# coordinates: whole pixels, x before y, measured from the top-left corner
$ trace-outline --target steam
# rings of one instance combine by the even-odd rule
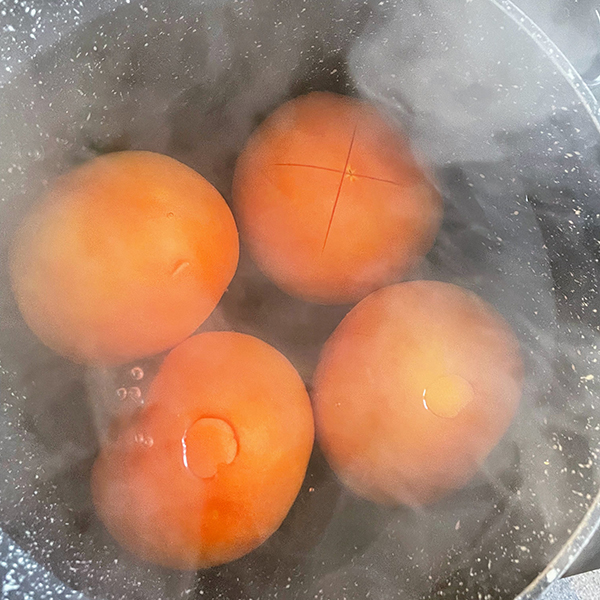
[[[478,292],[501,311],[520,337],[528,374],[521,412],[509,433],[470,487],[436,506],[416,511],[379,509],[342,491],[317,454],[296,506],[278,534],[247,559],[197,576],[172,574],[139,563],[119,550],[95,522],[85,482],[99,439],[105,435],[128,371],[93,374],[56,358],[35,341],[22,322],[11,296],[4,258],[0,270],[0,363],[4,394],[0,456],[7,469],[0,486],[0,515],[10,534],[69,584],[103,597],[293,598],[387,597],[468,599],[517,595],[568,540],[598,491],[597,451],[600,441],[598,343],[598,287],[594,274],[598,258],[596,132],[579,98],[536,44],[490,1],[406,0],[396,3],[343,0],[324,2],[182,2],[126,4],[85,24],[15,73],[0,97],[0,126],[5,142],[0,149],[1,219],[9,234],[48,181],[73,165],[105,151],[128,148],[162,151],[197,169],[228,198],[235,159],[254,127],[275,107],[295,95],[319,88],[360,95],[377,104],[394,122],[408,131],[416,153],[435,177],[446,201],[444,227],[418,276],[452,281]],[[280,293],[243,254],[237,278],[204,328],[233,329],[258,335],[285,352],[309,382],[321,346],[348,308],[310,306]],[[579,29],[571,48],[576,65],[586,69],[592,61]],[[559,0],[544,7],[547,24],[564,8]],[[143,364],[146,383],[157,364]],[[2,242],[2,256],[6,257],[8,235]],[[537,1],[522,0],[532,11]]]
[[[597,12],[597,5],[591,0],[580,0],[574,4],[566,0],[555,0],[551,2],[540,3],[535,0],[520,0],[517,4],[523,11],[537,23],[558,46],[562,50],[578,72],[595,78],[598,74],[597,69],[598,37],[600,33],[600,18]]]

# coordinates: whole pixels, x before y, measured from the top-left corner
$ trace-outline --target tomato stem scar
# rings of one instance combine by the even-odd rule
[[[175,276],[181,272],[191,264],[187,261],[181,260],[176,263],[174,267],[172,272],[172,276]]]

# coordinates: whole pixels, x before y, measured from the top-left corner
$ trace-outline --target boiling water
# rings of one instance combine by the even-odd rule
[[[543,571],[575,531],[598,492],[597,452],[600,436],[598,344],[598,263],[597,129],[575,90],[533,41],[492,3],[394,2],[164,2],[126,4],[87,23],[20,68],[0,94],[0,188],[3,230],[0,272],[0,376],[3,392],[0,423],[0,519],[5,532],[69,586],[98,598],[283,598],[512,599]],[[93,513],[88,484],[90,468],[115,410],[138,410],[162,357],[107,372],[88,370],[59,358],[39,344],[23,323],[10,292],[6,261],[10,235],[35,198],[56,175],[100,153],[122,149],[147,149],[166,153],[198,170],[229,200],[234,161],[252,130],[273,109],[292,96],[318,89],[363,96],[379,104],[391,120],[407,128],[417,153],[431,169],[445,198],[445,219],[435,246],[414,276],[451,281],[476,291],[501,310],[521,340],[528,375],[521,410],[508,434],[471,485],[428,509],[383,508],[357,498],[342,488],[316,447],[302,492],[280,530],[258,550],[235,563],[196,574],[180,574],[139,562],[116,546]],[[321,345],[350,307],[322,307],[290,298],[265,280],[242,249],[240,267],[225,296],[202,330],[231,329],[256,335],[286,353],[309,385]],[[570,558],[565,555],[546,577],[553,580]]]

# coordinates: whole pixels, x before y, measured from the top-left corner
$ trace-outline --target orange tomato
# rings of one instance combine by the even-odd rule
[[[444,494],[467,483],[505,432],[517,408],[522,389],[523,369],[518,342],[508,325],[494,309],[474,294],[453,285],[431,281],[406,282],[379,290],[358,304],[345,318],[325,345],[315,374],[313,399],[318,440],[330,464],[341,480],[359,495],[381,503],[419,505],[437,500]]]
[[[363,102],[330,93],[312,93],[286,103],[272,114],[251,138],[237,163],[233,188],[234,209],[241,233],[259,267],[284,291],[307,300],[327,304],[338,304],[358,301],[372,291],[401,278],[431,248],[440,222],[442,209],[440,197],[417,164],[404,138],[387,124],[374,108]]]
[[[238,259],[238,236],[233,216],[220,194],[201,176],[176,160],[155,153],[131,151],[110,154],[95,159],[61,177],[28,216],[18,232],[12,249],[11,272],[13,289],[25,321],[42,341],[57,352],[79,362],[118,364],[163,351],[184,340],[206,319],[218,302],[234,274]]]
[[[92,481],[93,499],[98,513],[112,535],[127,549],[146,560],[173,568],[184,569],[204,568],[234,560],[257,547],[277,529],[289,510],[301,486],[312,449],[314,432],[310,400],[300,377],[284,356],[267,344],[251,336],[228,332],[210,332],[189,338],[168,355],[150,388],[146,405],[128,425],[120,428],[117,438],[103,448],[93,468]]]

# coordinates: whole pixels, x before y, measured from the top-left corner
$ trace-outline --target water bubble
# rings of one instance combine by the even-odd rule
[[[238,444],[235,432],[229,423],[219,418],[207,417],[202,417],[192,424],[181,440],[183,464],[196,476],[202,479],[207,479],[215,476],[220,466],[231,464],[238,454]]]
[[[126,388],[120,387],[122,388],[120,388],[116,390],[116,394],[120,401],[121,400],[125,400],[126,396],[127,398],[128,393]]]
[[[133,367],[130,372],[131,377],[135,380],[141,380],[144,376],[144,372],[142,368],[140,367]]]
[[[154,443],[153,438],[148,435],[143,434],[145,433],[137,432],[134,437],[134,441],[138,444],[142,445],[149,448],[153,446]]]
[[[41,149],[36,149],[29,151],[27,154],[28,157],[33,159],[35,160],[39,160],[43,158],[44,156],[44,151]]]
[[[141,391],[139,387],[130,387],[127,392],[127,395],[132,399],[138,400],[141,396]]]
[[[460,376],[451,374],[441,376],[434,380],[431,384],[424,388],[422,398],[424,408],[430,411],[437,416],[443,418],[455,418],[474,398],[473,388],[469,382]]]
[[[130,387],[127,391],[127,398],[139,404],[143,404],[142,394],[140,388],[136,386],[132,387]]]

